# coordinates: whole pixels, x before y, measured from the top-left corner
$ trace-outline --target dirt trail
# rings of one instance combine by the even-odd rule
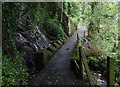
[[[77,30],[73,36],[62,46],[61,47],[55,54],[51,59],[47,65],[44,70],[43,70],[34,77],[30,83],[30,85],[40,86],[41,85],[81,85],[82,83],[80,79],[80,76],[76,75],[76,73],[71,70],[70,63],[70,57],[72,56],[74,48],[75,48],[75,46],[77,39],[77,33],[79,33],[79,34],[82,39],[84,38],[84,34],[83,31],[85,30],[86,26],[83,26],[81,29]]]

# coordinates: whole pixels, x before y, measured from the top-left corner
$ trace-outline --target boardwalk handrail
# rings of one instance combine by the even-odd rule
[[[92,76],[90,72],[89,67],[87,63],[86,55],[85,54],[85,50],[83,46],[82,45],[82,40],[80,40],[80,38],[78,34],[77,35],[77,41],[79,48],[78,46],[79,50],[79,61],[80,65],[79,63],[81,77],[82,77],[84,83],[84,73],[83,75],[84,71],[83,68],[84,68],[88,79],[89,83],[92,87],[95,85],[94,80],[93,81]],[[107,81],[107,87],[110,87],[115,85],[115,59],[108,56],[107,59],[107,74],[108,72]]]
[[[115,87],[115,59],[108,56],[107,59],[107,65],[108,75],[107,78],[108,76],[107,81],[107,87]]]
[[[80,69],[80,73],[82,77],[82,79],[84,83],[84,70],[85,70],[90,85],[93,86],[94,85],[94,81],[93,82],[92,76],[89,69],[89,67],[87,63],[86,55],[85,55],[85,51],[84,48],[82,47],[82,40],[81,41],[79,35],[77,34],[77,41],[79,45],[79,62],[80,64],[79,65],[81,69]],[[84,69],[84,70],[83,69]]]

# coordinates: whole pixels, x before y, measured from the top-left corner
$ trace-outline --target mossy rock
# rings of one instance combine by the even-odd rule
[[[56,43],[54,43],[51,45],[58,49],[60,46],[59,44],[55,42]]]
[[[62,45],[62,43],[59,39],[56,43],[59,43],[57,44]]]
[[[52,46],[50,46],[46,49],[51,52],[55,52],[57,49],[51,45]]]

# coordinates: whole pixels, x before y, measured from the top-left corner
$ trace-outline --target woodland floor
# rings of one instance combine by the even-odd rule
[[[58,48],[58,50],[54,55],[46,66],[41,72],[37,73],[38,74],[34,76],[30,82],[30,85],[40,86],[41,85],[81,85],[82,83],[82,82],[79,75],[75,74],[77,73],[75,72],[71,69],[70,61],[70,57],[72,56],[74,48],[75,48],[75,46],[77,39],[77,34],[78,32],[80,36],[83,40],[84,36],[84,30],[88,29],[85,27],[87,26],[83,26],[81,29],[77,30],[71,38],[63,44],[59,50]]]

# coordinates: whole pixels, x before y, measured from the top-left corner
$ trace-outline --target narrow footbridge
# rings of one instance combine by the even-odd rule
[[[31,80],[29,85],[40,86],[45,85],[43,86],[49,85],[53,86],[58,85],[62,86],[69,85],[69,86],[73,85],[84,86],[84,85],[93,86],[94,84],[94,82],[91,76],[91,74],[88,66],[87,61],[84,54],[84,50],[82,46],[82,42],[85,36],[85,32],[87,29],[87,25],[85,25],[80,28],[80,29],[75,32],[73,36],[62,45],[55,53],[49,61],[42,71],[38,72]],[[86,76],[88,80],[84,80],[84,71],[86,74]],[[84,66],[84,70],[83,68]]]

